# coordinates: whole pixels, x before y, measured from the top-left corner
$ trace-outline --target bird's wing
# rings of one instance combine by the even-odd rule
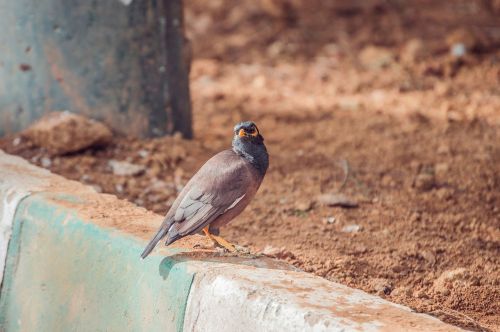
[[[241,200],[252,185],[254,180],[249,169],[250,166],[230,150],[226,150],[211,158],[189,181],[167,214],[159,230],[143,251],[140,257],[145,258],[154,248],[158,242],[168,234],[167,243],[172,242],[181,237],[197,232],[223,213],[232,208]]]
[[[223,167],[212,167],[208,173],[199,173],[201,174],[192,180],[196,181],[184,197],[177,208],[174,215],[175,224],[174,228],[179,235],[184,236],[198,231],[219,216],[235,206],[245,195],[251,184],[252,178],[248,171],[247,166],[243,163],[234,163],[231,165],[226,165]]]

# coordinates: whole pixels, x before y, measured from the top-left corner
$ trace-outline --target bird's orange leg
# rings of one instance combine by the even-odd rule
[[[236,249],[233,244],[232,244],[221,237],[211,234],[210,235],[209,228],[208,226],[204,228],[203,231],[208,238],[209,238],[215,243],[225,248],[229,251],[231,252],[235,252],[237,250]]]

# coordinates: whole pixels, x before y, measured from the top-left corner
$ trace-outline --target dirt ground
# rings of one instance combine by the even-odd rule
[[[191,72],[191,88],[196,138],[190,142],[174,136],[143,141],[120,136],[106,147],[54,158],[25,139],[13,136],[0,139],[0,149],[22,156],[54,172],[81,181],[164,215],[181,187],[207,158],[230,145],[233,124],[250,119],[257,123],[270,152],[271,165],[258,195],[242,215],[221,232],[227,239],[290,262],[308,272],[361,289],[469,329],[500,331],[500,21],[499,1],[343,1],[329,2],[291,0],[287,1],[269,0],[232,2],[186,0],[186,31],[192,43],[194,57]],[[134,176],[116,174],[109,160],[127,161],[137,166]],[[351,208],[327,206],[339,191],[358,205]]]

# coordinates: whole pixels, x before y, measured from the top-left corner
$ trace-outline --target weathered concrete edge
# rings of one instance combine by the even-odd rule
[[[36,193],[23,200],[16,212],[12,238],[9,247],[5,279],[0,298],[0,325],[9,331],[38,330],[46,331],[75,329],[80,330],[107,330],[111,331],[134,330],[160,331],[164,329],[182,331],[186,302],[194,275],[186,267],[186,263],[165,260],[158,256],[146,262],[137,259],[137,254],[144,245],[134,237],[107,228],[103,228],[83,218],[59,201],[54,199],[53,194]]]
[[[412,330],[451,331],[460,329],[443,323],[436,319],[427,315],[413,313],[409,309],[353,289],[304,273],[255,267],[229,263],[188,260],[188,267],[194,274],[194,281],[188,294],[184,318],[184,331],[232,331],[237,329],[252,330],[301,331],[306,330],[323,331],[335,329],[342,329],[346,331],[383,331]],[[16,189],[24,192],[35,191],[53,191],[54,181],[65,187],[60,177],[47,174],[48,172],[29,165],[30,171],[34,172],[35,181],[27,179],[25,185],[19,185],[19,181],[14,180],[17,185]],[[0,174],[4,165],[14,157],[0,153]],[[20,160],[15,160],[14,164],[19,164]]]
[[[272,269],[257,269],[245,266],[233,267],[220,265],[210,266],[196,274],[190,292],[185,316],[184,327],[186,331],[317,331],[461,331],[461,329],[442,322],[436,318],[425,314],[416,313],[404,306],[393,303],[367,293],[302,272]]]
[[[1,198],[0,203],[0,287],[1,287],[4,273],[8,247],[12,233],[13,221],[15,212],[20,201],[24,198],[29,195],[31,191],[37,191],[47,186],[47,181],[42,178],[36,178],[30,179],[26,182],[26,177],[16,180],[6,174],[0,173],[0,188],[0,194]],[[49,172],[31,165],[17,157],[7,155],[0,149],[0,167],[11,167],[15,169],[16,165],[20,163],[25,164],[27,170],[43,175],[49,174]]]
[[[12,233],[12,229],[15,212],[20,201],[30,193],[22,191],[16,191],[11,188],[6,187],[2,185],[2,181],[0,178],[0,195],[1,199],[0,204],[0,290],[3,280],[3,276],[5,272],[5,265],[7,257],[7,251]]]

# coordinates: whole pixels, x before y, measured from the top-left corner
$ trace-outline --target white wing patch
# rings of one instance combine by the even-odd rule
[[[224,213],[233,208],[244,198],[246,194],[243,194],[243,195],[235,200],[229,207],[225,209]]]

